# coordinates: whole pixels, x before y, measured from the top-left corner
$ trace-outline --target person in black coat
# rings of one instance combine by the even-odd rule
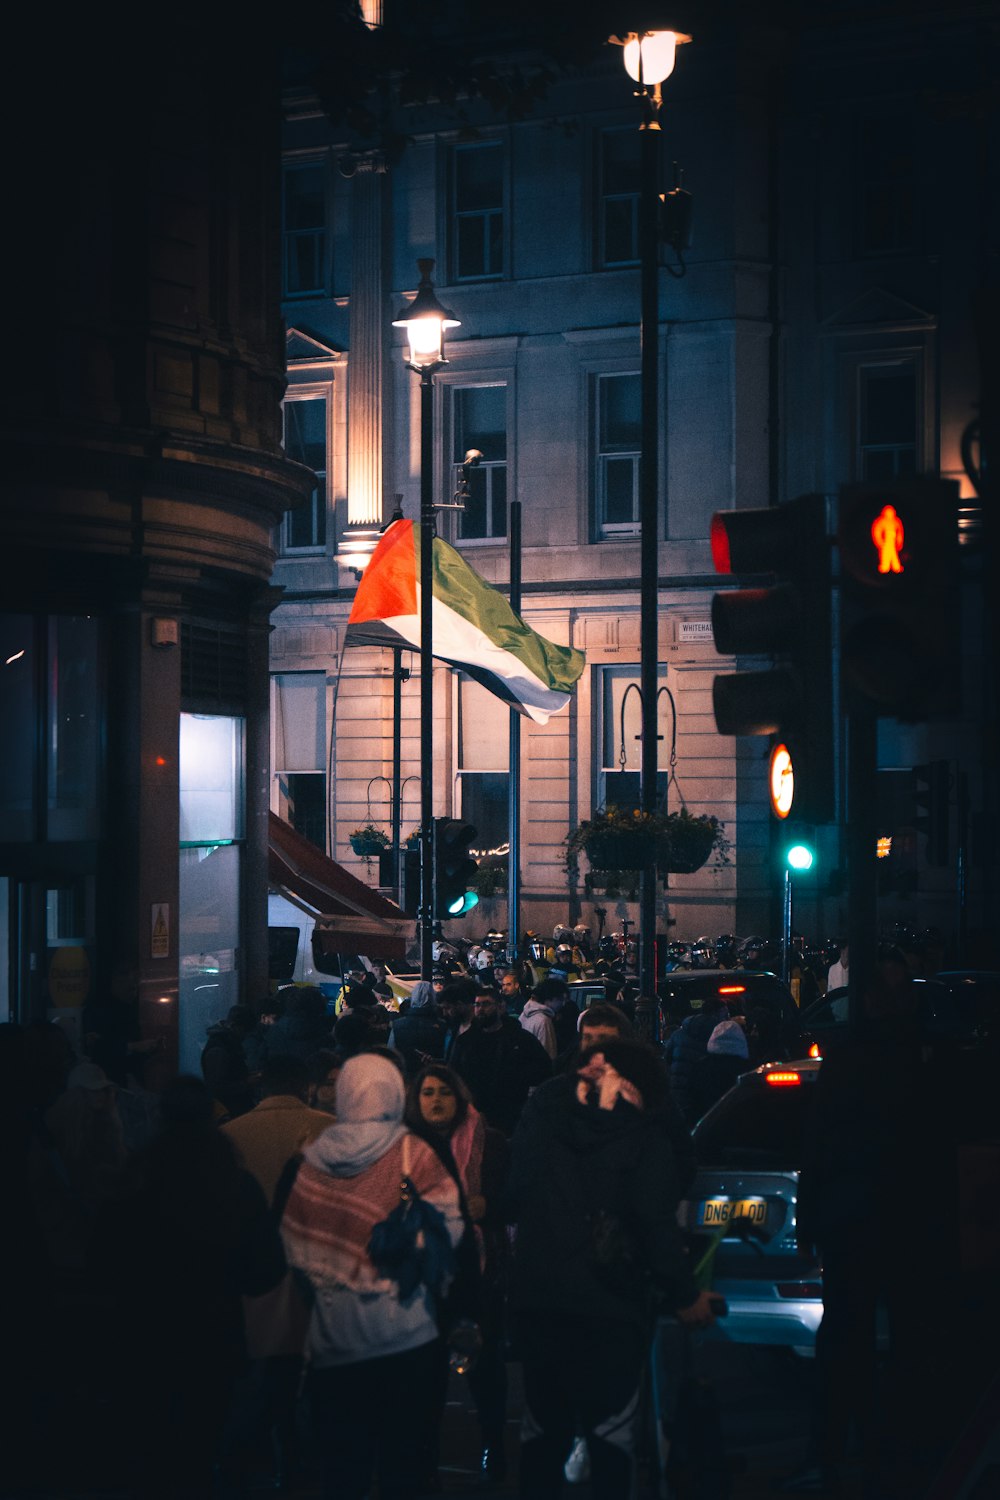
[[[870,983],[860,1026],[822,1063],[806,1128],[799,1188],[797,1239],[801,1255],[822,1258],[824,1310],[816,1347],[817,1398],[806,1462],[780,1486],[788,1493],[835,1483],[837,1466],[846,1457],[852,1422],[860,1438],[866,1474],[882,1494],[907,1498],[923,1492],[922,1478],[934,1472],[948,1446],[949,1343],[958,1302],[956,1177],[952,1126],[937,1070],[920,1033],[916,991],[906,973],[883,970]],[[885,1311],[889,1341],[888,1361],[879,1351],[878,1310]]]
[[[524,1500],[549,1500],[561,1493],[564,1464],[576,1434],[586,1437],[591,1463],[592,1493],[599,1500],[616,1500],[630,1493],[634,1458],[630,1428],[651,1330],[651,1293],[660,1311],[672,1311],[689,1326],[707,1326],[714,1320],[710,1295],[696,1288],[677,1223],[679,1191],[673,1153],[657,1115],[665,1095],[662,1066],[654,1050],[643,1043],[614,1040],[585,1054],[576,1073],[558,1076],[537,1090],[525,1107],[512,1143],[508,1210],[517,1227],[509,1302],[515,1346],[522,1360],[526,1408],[521,1451],[520,1493]]]
[[[696,1066],[706,1054],[709,1039],[718,1023],[730,1018],[730,1009],[725,1001],[717,997],[706,999],[700,1010],[693,1013],[671,1034],[664,1048],[664,1055],[667,1062],[671,1090],[675,1103],[690,1126],[698,1120],[698,1101],[695,1090],[694,1075]]]
[[[282,1012],[272,1025],[262,1029],[259,1039],[259,1059],[261,1067],[270,1058],[277,1056],[292,1056],[306,1062],[318,1049],[331,1046],[332,1022],[326,1011],[326,997],[316,985],[287,986],[278,993],[282,1004]]]
[[[390,1036],[390,1044],[403,1057],[407,1079],[413,1078],[427,1063],[443,1060],[447,1025],[439,1012],[432,982],[420,981],[413,986],[406,1013],[394,1015]]]
[[[206,1493],[235,1382],[245,1357],[243,1297],[261,1295],[279,1284],[287,1265],[277,1223],[255,1178],[239,1166],[234,1148],[214,1123],[212,1096],[200,1079],[181,1076],[168,1085],[161,1097],[161,1132],[136,1159],[121,1195],[103,1210],[95,1227],[91,1250],[93,1285],[105,1302],[107,1343],[117,1351],[121,1390],[115,1393],[116,1431],[128,1455],[130,1491],[142,1499]]]
[[[506,1015],[503,998],[494,989],[484,989],[475,997],[473,1023],[469,1030],[458,1035],[449,1056],[450,1064],[468,1086],[476,1106],[489,1124],[508,1136],[512,1134],[530,1090],[550,1077],[552,1070],[551,1060],[541,1043],[514,1018]]]

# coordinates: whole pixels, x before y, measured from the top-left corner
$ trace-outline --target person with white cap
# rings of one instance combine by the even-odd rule
[[[694,1066],[692,1083],[697,1118],[701,1117],[737,1080],[750,1067],[747,1031],[742,1020],[735,1016],[718,1022],[708,1040],[706,1053]]]
[[[405,1092],[402,1070],[385,1057],[365,1052],[345,1061],[336,1084],[336,1122],[307,1147],[284,1210],[282,1229],[288,1260],[312,1296],[307,1346],[316,1434],[321,1450],[323,1500],[363,1500],[377,1472],[380,1495],[400,1500],[415,1494],[418,1480],[414,1464],[427,1414],[422,1396],[432,1388],[439,1355],[439,1332],[432,1293],[420,1281],[408,1292],[374,1263],[370,1247],[374,1230],[401,1204],[401,1181],[408,1180],[422,1199],[439,1211],[452,1245],[456,1245],[464,1228],[457,1183],[430,1145],[407,1130],[403,1120]]]

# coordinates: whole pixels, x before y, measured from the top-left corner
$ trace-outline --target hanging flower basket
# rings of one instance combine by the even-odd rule
[[[668,814],[623,810],[610,805],[580,825],[567,839],[567,866],[573,866],[580,852],[586,853],[592,873],[631,873],[648,868],[651,863],[662,873],[692,873],[702,867],[715,852],[723,863],[728,862],[729,846],[719,820],[711,815],[694,816],[684,809]]]
[[[383,830],[372,824],[368,824],[354,830],[349,836],[349,842],[354,853],[363,857],[371,857],[380,853],[390,847],[390,840]]]

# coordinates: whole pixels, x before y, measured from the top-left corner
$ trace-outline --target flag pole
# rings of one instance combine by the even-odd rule
[[[420,370],[421,464],[420,468],[421,518],[420,551],[420,763],[421,767],[420,906],[419,918],[421,979],[428,982],[432,979],[433,919],[433,635],[432,631],[434,510],[433,495],[433,369],[426,367]]]
[[[512,707],[509,713],[508,814],[509,833],[508,876],[508,950],[511,961],[518,955],[519,913],[520,819],[520,766],[521,714]],[[510,605],[515,614],[521,614],[521,501],[513,500],[510,506]]]

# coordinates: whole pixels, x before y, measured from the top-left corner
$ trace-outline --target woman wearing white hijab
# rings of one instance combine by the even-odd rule
[[[336,1122],[307,1147],[281,1222],[287,1257],[312,1301],[307,1346],[314,1415],[323,1456],[323,1500],[364,1500],[377,1470],[381,1500],[402,1500],[415,1494],[418,1479],[413,1461],[424,1412],[413,1394],[427,1387],[439,1334],[433,1303],[423,1286],[404,1299],[397,1282],[381,1276],[367,1251],[372,1232],[399,1204],[401,1179],[408,1176],[422,1197],[441,1211],[454,1245],[463,1228],[457,1185],[433,1149],[403,1125],[404,1083],[399,1067],[385,1057],[363,1053],[348,1059],[336,1079]]]

